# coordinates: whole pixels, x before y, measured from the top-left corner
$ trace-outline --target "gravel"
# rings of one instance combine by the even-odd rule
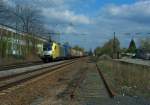
[[[74,105],[150,105],[150,100],[147,99],[147,100],[141,97],[137,97],[123,96],[118,96],[120,95],[113,97],[115,98],[110,98],[107,94],[104,86],[100,79],[98,74],[97,74],[94,66],[92,66],[92,62],[91,64],[88,64],[88,68],[91,70],[88,70],[87,75],[86,73],[87,76],[83,82],[76,92],[76,100],[75,98],[74,103],[79,103],[77,104],[71,104]]]
[[[150,100],[147,100],[141,97],[136,97],[122,96],[118,96],[114,98],[114,100],[115,104],[113,105],[150,105]]]
[[[114,97],[114,99],[102,98],[104,99],[100,98],[96,99],[92,99],[88,102],[87,102],[84,104],[82,105],[150,105],[150,101],[148,101],[142,98],[135,98],[127,96],[118,96]]]
[[[73,65],[69,68],[63,71],[59,72],[53,73],[53,75],[48,74],[40,79],[35,80],[30,83],[30,82],[19,89],[13,91],[13,93],[5,94],[7,98],[8,99],[3,100],[4,102],[6,101],[10,104],[4,104],[7,105],[29,105],[28,102],[31,105],[70,105],[69,102],[72,105],[150,105],[150,100],[147,100],[141,97],[118,96],[113,97],[115,98],[110,98],[107,93],[103,84],[98,74],[95,69],[94,64],[88,62],[87,64],[83,63],[84,61],[83,62],[79,62],[75,65]],[[83,80],[78,87],[75,92],[75,98],[70,102],[69,94],[66,94],[69,100],[62,100],[67,98],[62,97],[58,98],[57,99],[57,95],[65,91],[68,85],[77,73],[83,69],[81,68],[85,68],[88,70],[86,75],[85,76],[85,80]],[[2,102],[1,98],[0,102]]]

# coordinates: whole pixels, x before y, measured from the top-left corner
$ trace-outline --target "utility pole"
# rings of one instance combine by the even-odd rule
[[[115,36],[116,33],[114,31],[114,35],[113,44],[113,58],[116,58],[116,34]]]

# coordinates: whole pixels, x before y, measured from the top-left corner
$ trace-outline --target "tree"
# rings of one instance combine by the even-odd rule
[[[108,55],[112,57],[113,57],[114,51],[114,46],[115,48],[115,52],[117,56],[118,52],[120,52],[120,43],[118,39],[116,37],[115,39],[111,39],[107,42],[101,47],[97,47],[95,50],[96,55],[100,56],[104,54]]]
[[[45,30],[44,23],[42,19],[41,10],[40,10],[36,8],[31,5],[16,4],[18,3],[16,1],[16,3],[13,7],[5,3],[4,0],[0,0],[0,23],[4,23],[3,24],[11,26],[18,29],[18,30],[23,31],[27,33],[28,33],[36,34],[40,32],[41,34],[41,31]]]
[[[6,4],[4,1],[5,0],[0,0],[0,23],[2,24],[6,23],[4,24],[9,23],[10,23],[10,15],[8,11],[10,11],[10,7],[7,5]]]
[[[81,47],[77,45],[73,47],[74,49],[80,51],[84,51],[84,48],[81,48]]]
[[[146,51],[150,52],[150,38],[144,38],[146,39],[142,39],[140,43],[140,49],[142,49]]]
[[[5,4],[3,0],[1,0],[0,3],[0,13],[2,13],[5,8],[6,10],[6,8]]]
[[[102,48],[101,47],[97,47],[94,51],[95,55],[97,56],[101,56],[102,54]]]
[[[40,28],[42,24],[41,19],[40,10],[39,10],[35,8],[30,7],[32,6],[17,5],[16,6],[14,9],[16,11],[12,11],[12,14],[16,20],[20,24],[23,31],[27,33],[34,33],[39,30],[39,26]]]
[[[134,40],[132,39],[131,41],[128,49],[127,52],[132,53],[136,53],[136,45]]]
[[[20,31],[25,33],[28,34],[24,37],[26,37],[26,43],[28,47],[27,48],[28,51],[25,52],[31,53],[29,52],[34,51],[36,52],[35,47],[36,49],[36,41],[34,36],[36,35],[40,36],[44,35],[42,34],[50,31],[50,30],[45,28],[45,24],[43,19],[41,10],[37,9],[39,8],[31,5],[33,4],[26,5],[22,2],[19,3],[20,0],[16,0],[16,2],[13,1],[13,5],[9,5],[6,0],[0,0],[0,24],[5,25],[12,27],[16,29],[16,35],[12,35],[12,38],[19,39],[23,38],[19,35],[18,34],[18,30],[20,33]],[[1,49],[2,49],[6,48],[3,46],[8,44],[2,43],[2,41],[4,41],[4,37],[5,38],[3,33],[0,33],[0,51],[5,51]],[[15,43],[18,43],[17,45],[21,45],[19,43],[21,42],[20,40]],[[14,46],[17,47],[16,45]],[[2,55],[1,53],[0,55]],[[25,0],[22,0],[23,1]]]

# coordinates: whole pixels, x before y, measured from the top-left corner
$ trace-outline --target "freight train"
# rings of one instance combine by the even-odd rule
[[[41,59],[45,62],[50,62],[54,60],[70,59],[72,58],[79,57],[83,56],[83,52],[78,50],[76,50],[72,48],[68,45],[66,44],[62,45],[56,42],[48,42],[50,43],[45,43],[43,47],[43,54],[42,52]]]

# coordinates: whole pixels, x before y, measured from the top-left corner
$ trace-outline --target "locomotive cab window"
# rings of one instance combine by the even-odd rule
[[[52,44],[48,43],[50,44],[46,44],[43,46],[43,50],[46,51],[52,50]]]

